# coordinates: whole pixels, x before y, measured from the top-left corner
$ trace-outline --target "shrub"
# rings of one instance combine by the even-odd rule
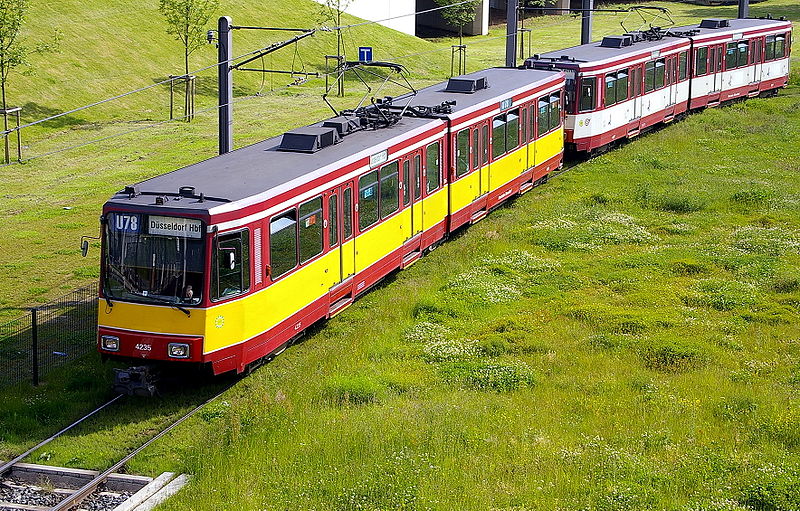
[[[683,371],[701,365],[708,357],[704,350],[701,346],[682,339],[663,338],[650,340],[640,345],[638,351],[646,366],[652,369],[671,372]]]
[[[328,381],[323,390],[323,398],[328,401],[339,406],[368,404],[377,402],[384,389],[382,385],[372,378],[365,375],[360,375],[344,375],[335,377]]]
[[[749,189],[738,191],[731,195],[731,201],[735,203],[751,206],[754,205],[759,205],[764,203],[770,198],[770,192],[767,190],[759,188],[749,188]]]
[[[526,364],[522,363],[476,362],[468,363],[455,363],[442,367],[441,374],[446,382],[477,390],[501,392],[507,392],[534,385],[534,373]]]

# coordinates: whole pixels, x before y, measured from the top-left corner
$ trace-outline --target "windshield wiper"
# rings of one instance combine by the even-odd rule
[[[175,303],[165,299],[152,296],[148,296],[140,295],[148,299],[161,303],[169,305],[174,308],[182,312],[188,316],[189,318],[191,314],[189,310]]]

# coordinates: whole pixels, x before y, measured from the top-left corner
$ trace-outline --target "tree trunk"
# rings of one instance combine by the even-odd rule
[[[6,95],[6,77],[0,77],[0,86],[2,98],[3,119],[4,137],[4,161],[6,164],[10,163],[10,157],[8,125],[8,115],[6,112],[7,108]]]
[[[185,122],[191,122],[190,101],[190,92],[189,69],[189,51],[188,46],[185,46],[184,65],[184,83],[185,87],[184,110]]]

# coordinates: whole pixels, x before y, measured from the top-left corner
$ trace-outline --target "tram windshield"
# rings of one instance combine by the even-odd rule
[[[150,302],[181,306],[200,304],[203,285],[203,226],[201,220],[130,213],[109,213],[106,225],[106,261],[103,283],[105,296],[114,299]]]

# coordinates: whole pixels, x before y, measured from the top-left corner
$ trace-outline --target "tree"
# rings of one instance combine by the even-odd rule
[[[219,0],[159,0],[159,10],[168,24],[167,33],[175,36],[176,40],[180,41],[184,47],[184,74],[189,75],[189,56],[196,50],[206,43],[206,26],[219,5]]]
[[[193,115],[190,98],[189,61],[189,56],[196,50],[206,43],[206,27],[209,21],[219,6],[219,0],[159,0],[159,10],[168,24],[167,33],[175,36],[176,40],[180,41],[184,47],[184,70],[185,98],[184,111],[186,121],[190,121]]]
[[[478,4],[478,0],[469,1],[465,3],[460,3],[464,0],[434,0],[440,7],[449,6],[441,10],[441,14],[445,21],[451,25],[459,28],[459,45],[463,45],[463,26],[475,20],[476,15],[476,11]]]
[[[325,0],[321,3],[320,10],[321,23],[334,23],[336,27],[341,27],[341,16],[343,11],[345,11],[353,0]],[[344,45],[343,42],[343,35],[342,30],[336,30],[337,42],[337,56],[341,57]],[[344,96],[344,82],[338,79],[338,95]]]
[[[55,32],[51,42],[37,44],[32,47],[25,44],[24,40],[19,37],[19,32],[24,22],[27,5],[27,0],[0,0],[0,92],[2,103],[2,108],[4,112],[8,109],[7,98],[7,90],[9,78],[12,71],[19,67],[28,67],[28,57],[33,54],[38,54],[57,51],[60,36],[58,31]],[[4,131],[8,132],[8,123],[7,114],[4,113]],[[6,135],[6,161],[8,161],[7,133]]]

